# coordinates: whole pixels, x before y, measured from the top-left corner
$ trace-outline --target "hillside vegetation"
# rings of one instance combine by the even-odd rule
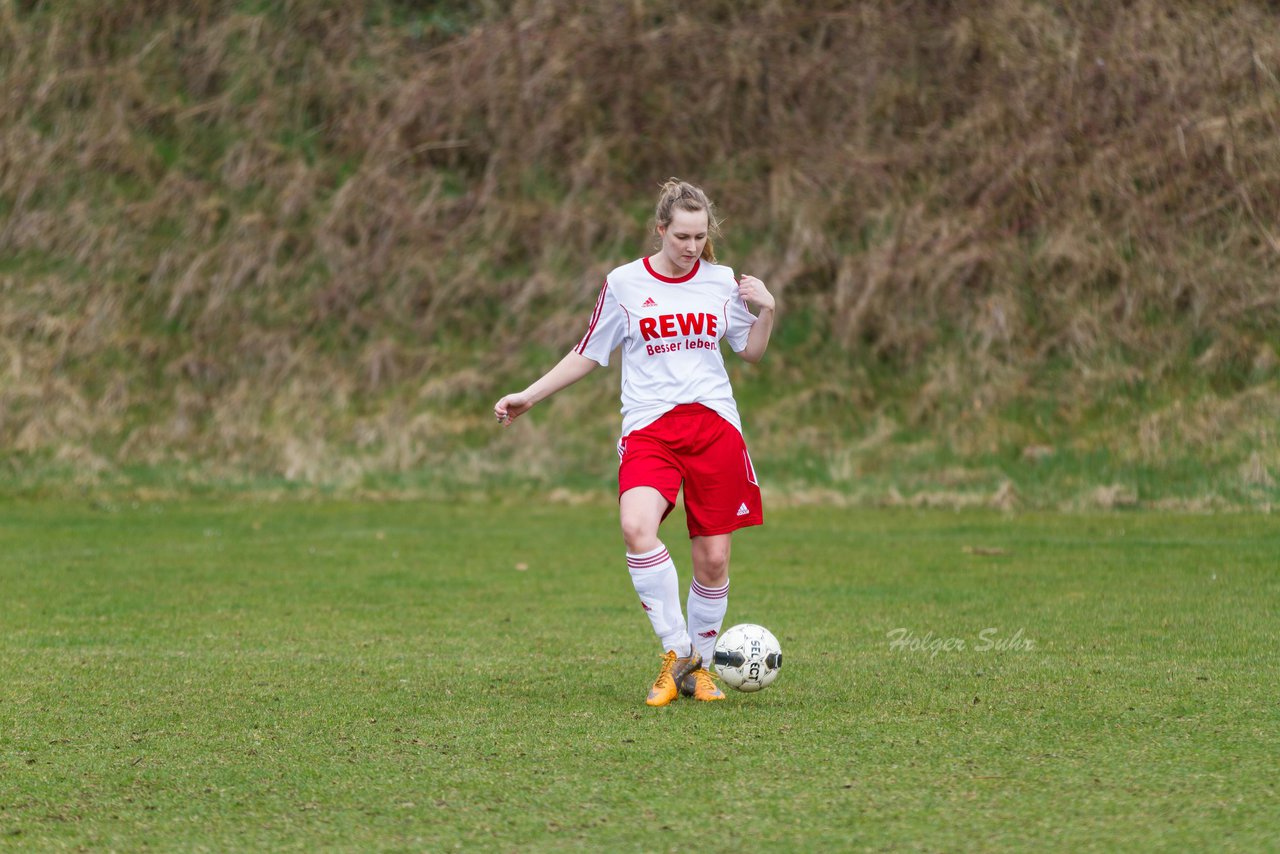
[[[0,0],[0,483],[7,490],[279,482],[386,490],[530,484],[606,490],[617,423],[616,377],[601,371],[506,432],[490,425],[489,402],[535,378],[578,338],[606,270],[649,249],[651,199],[669,174],[700,182],[719,203],[725,226],[721,260],[768,281],[784,308],[774,346],[761,367],[733,367],[757,461],[778,494],[882,501],[1271,506],[1280,469],[1280,16],[1270,3],[830,2],[482,2],[186,0]]]

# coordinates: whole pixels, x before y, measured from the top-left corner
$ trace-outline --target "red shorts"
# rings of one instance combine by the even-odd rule
[[[669,503],[663,519],[671,512],[683,484],[688,529],[691,537],[716,535],[763,523],[761,491],[744,441],[739,431],[719,414],[700,404],[680,404],[652,424],[623,436],[620,442],[619,495],[640,485],[656,488]]]

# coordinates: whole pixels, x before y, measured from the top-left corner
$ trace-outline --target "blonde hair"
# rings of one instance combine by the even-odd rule
[[[691,212],[705,211],[708,219],[708,237],[701,254],[702,258],[712,263],[716,263],[712,237],[719,237],[719,222],[715,215],[714,205],[702,189],[694,185],[674,177],[669,179],[662,185],[655,211],[655,222],[657,227],[666,228],[672,223],[674,209],[679,209]]]

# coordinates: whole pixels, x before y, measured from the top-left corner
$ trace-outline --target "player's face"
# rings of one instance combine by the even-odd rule
[[[689,211],[677,208],[673,212],[672,222],[666,228],[658,227],[662,240],[662,252],[674,268],[682,274],[688,272],[700,256],[708,238],[708,217],[706,211]]]

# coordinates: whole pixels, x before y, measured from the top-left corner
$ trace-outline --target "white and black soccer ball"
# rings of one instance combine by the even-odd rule
[[[720,677],[731,687],[744,692],[756,692],[766,687],[776,679],[782,664],[782,652],[778,639],[767,629],[757,624],[738,624],[723,632],[717,641],[714,654],[714,666]]]

